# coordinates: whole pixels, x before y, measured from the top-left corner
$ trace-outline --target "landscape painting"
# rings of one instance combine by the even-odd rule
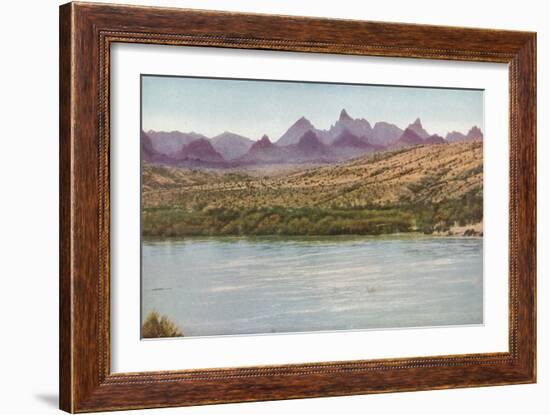
[[[141,75],[141,338],[239,335],[456,326],[483,324],[483,185],[484,95],[483,90],[406,86]]]

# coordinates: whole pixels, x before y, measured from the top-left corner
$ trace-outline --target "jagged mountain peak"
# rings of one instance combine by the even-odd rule
[[[419,116],[404,130],[395,125],[385,121],[378,121],[372,125],[364,118],[352,118],[344,107],[338,119],[329,129],[318,130],[305,116],[299,117],[277,141],[272,141],[266,133],[256,141],[227,130],[211,138],[192,132],[184,133],[177,131],[167,132],[161,131],[148,133],[142,132],[142,157],[147,162],[181,165],[194,165],[202,164],[222,168],[253,164],[314,163],[331,163],[358,157],[367,153],[410,146],[440,144],[467,139],[476,140],[484,139],[480,128],[475,125],[465,134],[454,131],[446,134],[445,138],[436,134],[429,134],[424,128]]]
[[[269,147],[274,147],[274,145],[266,134],[264,134],[261,138],[261,139],[257,141],[251,146],[250,151],[256,151],[260,149],[271,148]]]
[[[474,125],[466,134],[456,131],[449,132],[446,136],[446,140],[450,142],[455,142],[464,140],[479,139],[483,139],[483,132],[479,127]]]
[[[315,128],[311,122],[306,118],[302,116],[277,140],[277,145],[283,146],[285,145],[296,144],[300,138],[309,130],[314,130]]]
[[[295,126],[308,126],[311,128],[313,128],[313,124],[304,116],[302,116],[292,125]]]
[[[352,120],[352,118],[348,113],[345,108],[343,108],[340,113],[339,120],[341,121]]]
[[[428,138],[430,135],[423,127],[422,123],[420,119],[421,118],[415,118],[417,119],[406,128],[409,129],[413,131],[420,137],[424,139]]]
[[[413,145],[421,144],[423,141],[422,137],[410,126],[404,131],[404,132],[401,137],[400,136],[399,142],[404,144]]]
[[[328,133],[331,137],[333,142],[344,130],[347,130],[353,134],[359,137],[369,137],[372,131],[372,128],[370,124],[366,119],[360,118],[355,119],[350,116],[346,110],[347,109],[342,109],[340,116],[337,122],[333,125],[331,127]]]
[[[483,139],[483,134],[481,130],[478,126],[473,126],[468,132],[466,135],[466,138],[471,139]]]

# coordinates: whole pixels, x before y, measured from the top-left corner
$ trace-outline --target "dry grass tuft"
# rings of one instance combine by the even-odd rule
[[[163,315],[161,316],[158,312],[154,311],[148,314],[146,319],[142,326],[142,337],[145,338],[179,337],[183,337],[183,333],[176,324],[171,321],[167,316]]]

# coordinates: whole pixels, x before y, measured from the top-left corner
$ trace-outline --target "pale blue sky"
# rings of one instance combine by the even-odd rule
[[[178,130],[185,132],[193,131],[212,137],[227,130],[256,140],[266,133],[274,142],[301,116],[308,118],[316,128],[327,129],[337,120],[343,107],[353,118],[366,118],[372,125],[379,121],[386,121],[404,128],[419,116],[427,132],[443,135],[454,130],[466,133],[474,124],[483,129],[483,90],[470,90],[314,83],[178,77],[166,77],[143,75],[142,80],[142,129],[167,131]]]

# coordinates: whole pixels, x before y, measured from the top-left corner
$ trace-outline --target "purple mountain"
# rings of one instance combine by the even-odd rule
[[[251,147],[248,153],[262,152],[260,151],[269,150],[277,147],[270,141],[270,140],[268,136],[264,134],[261,138],[261,139],[255,142]]]
[[[466,139],[471,139],[471,140],[475,139],[482,140],[483,138],[483,134],[480,128],[476,126],[473,126],[468,132],[466,136]]]
[[[238,161],[246,163],[283,163],[287,160],[289,155],[287,149],[288,146],[277,146],[271,142],[267,135],[263,135],[261,139],[254,143],[246,154],[239,159]]]
[[[480,128],[476,126],[474,126],[468,131],[467,135],[457,131],[453,131],[447,134],[446,138],[448,142],[454,142],[466,140],[472,140],[476,139],[483,140],[483,134]]]
[[[185,146],[178,152],[174,154],[173,158],[179,162],[190,161],[196,162],[215,163],[225,162],[220,153],[217,152],[212,145],[209,140],[201,138],[192,142]]]
[[[141,149],[142,159],[145,161],[153,161],[157,154],[153,147],[151,139],[145,132],[141,131],[140,135],[141,145]]]
[[[140,135],[141,147],[141,154],[142,160],[146,162],[153,163],[169,164],[171,160],[169,157],[156,151],[153,146],[151,138],[145,132],[141,131]]]
[[[239,160],[241,163],[266,164],[319,162],[328,162],[332,160],[330,149],[322,142],[314,131],[308,130],[299,138],[297,144],[281,145],[271,143],[268,137],[264,135],[261,140],[253,144],[249,151]]]
[[[354,119],[343,108],[338,119],[329,130],[319,130],[305,117],[300,118],[274,143],[265,135],[256,142],[240,135],[228,132],[223,133],[210,139],[198,133],[182,133],[178,131],[141,133],[142,158],[146,162],[193,167],[202,166],[225,168],[261,164],[304,163],[325,163],[341,161],[359,157],[365,154],[411,146],[441,144],[454,141],[484,139],[480,127],[474,126],[465,134],[454,131],[447,134],[446,139],[436,134],[430,135],[424,128],[419,117],[404,130],[387,122],[378,122],[372,127],[366,119]]]
[[[370,123],[365,119],[355,119],[350,116],[345,109],[342,109],[338,121],[330,128],[328,132],[333,140],[339,136],[345,129],[357,137],[370,137],[372,130]]]
[[[183,133],[179,131],[173,131],[169,132],[161,131],[156,131],[150,130],[147,134],[151,139],[152,145],[157,152],[167,155],[172,155],[178,152],[185,146],[198,139],[205,139],[206,137],[200,134],[192,132],[188,133]]]
[[[407,128],[399,139],[392,147],[399,148],[419,145],[438,144],[442,144],[447,141],[440,136],[436,134],[423,138],[411,127]]]
[[[311,130],[315,130],[315,128],[307,118],[301,117],[277,140],[277,145],[282,146],[293,144],[297,144],[299,140],[306,132]]]
[[[418,118],[406,128],[411,130],[415,133],[421,138],[424,139],[428,138],[430,134],[423,128],[420,118]]]
[[[412,129],[413,128],[408,127],[404,132],[396,143],[395,143],[397,147],[414,146],[423,144],[424,142],[423,138]]]
[[[225,160],[232,160],[237,159],[246,154],[254,143],[254,141],[246,137],[229,132],[225,132],[210,139],[215,150],[222,155]]]
[[[363,148],[372,147],[372,145],[366,140],[368,139],[358,137],[347,130],[343,130],[335,139],[331,146],[338,147],[342,147]]]
[[[393,124],[385,122],[378,122],[374,125],[369,141],[373,144],[375,144],[384,146],[388,146],[396,142],[400,138],[403,133],[402,129]]]
[[[448,133],[447,132],[446,139],[448,142],[455,142],[464,140],[467,137],[462,133],[457,131],[453,131]]]
[[[360,156],[382,150],[386,147],[380,145],[372,144],[364,137],[357,137],[345,129],[334,141],[330,148],[332,156],[337,160],[346,160],[356,158]]]
[[[442,137],[436,134],[434,134],[428,137],[424,140],[424,144],[442,144],[446,143],[446,140]]]
[[[327,145],[323,144],[315,132],[311,130],[309,130],[300,138],[296,146],[298,151],[302,154],[309,156],[320,156],[328,154]]]

